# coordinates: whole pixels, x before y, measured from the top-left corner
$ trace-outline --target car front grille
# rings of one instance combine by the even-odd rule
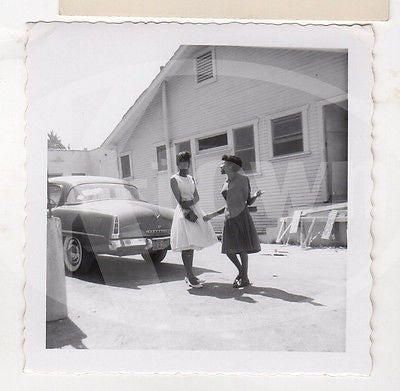
[[[170,229],[150,229],[145,231],[147,235],[157,235],[155,236],[164,235],[169,235],[170,233]]]

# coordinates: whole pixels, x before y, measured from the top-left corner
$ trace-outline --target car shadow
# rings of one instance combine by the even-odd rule
[[[62,348],[66,346],[71,346],[76,349],[87,349],[87,347],[83,344],[82,340],[88,337],[73,321],[67,318],[61,320],[46,322],[46,349],[58,349]]]
[[[99,257],[97,266],[92,269],[89,273],[82,275],[73,275],[73,277],[88,282],[110,286],[133,289],[138,289],[142,286],[175,281],[184,280],[185,274],[184,268],[182,264],[163,262],[159,264],[153,264],[145,261],[140,258]],[[198,267],[193,267],[194,275],[199,275],[203,273],[221,273],[214,270]]]
[[[315,300],[309,297],[290,293],[276,288],[268,287],[260,287],[252,285],[238,289],[232,287],[232,284],[224,283],[205,283],[203,289],[190,289],[188,292],[193,295],[202,296],[211,296],[220,299],[233,299],[244,302],[251,303],[256,303],[257,301],[252,297],[247,295],[269,297],[267,298],[277,299],[289,302],[300,303],[308,303],[314,306],[324,306],[324,305],[313,301]]]

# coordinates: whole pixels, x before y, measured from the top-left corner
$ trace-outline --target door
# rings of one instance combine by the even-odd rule
[[[323,107],[324,120],[325,142],[327,166],[327,178],[328,202],[343,202],[347,201],[348,178],[347,174],[348,168],[348,102],[346,100],[334,104],[330,104]]]

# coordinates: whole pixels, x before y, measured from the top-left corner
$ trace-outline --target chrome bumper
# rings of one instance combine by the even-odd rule
[[[170,247],[170,237],[163,237],[159,238],[151,238],[153,239],[145,238],[134,238],[122,239],[110,240],[109,247],[110,251],[127,250],[135,250],[138,252],[146,250],[155,250],[153,251],[164,249]]]

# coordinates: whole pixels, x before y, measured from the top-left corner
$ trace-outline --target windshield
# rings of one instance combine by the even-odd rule
[[[138,191],[135,187],[123,184],[103,183],[93,183],[89,184],[83,184],[73,187],[68,194],[66,204],[72,204],[83,203],[92,201],[107,200],[140,200]]]

